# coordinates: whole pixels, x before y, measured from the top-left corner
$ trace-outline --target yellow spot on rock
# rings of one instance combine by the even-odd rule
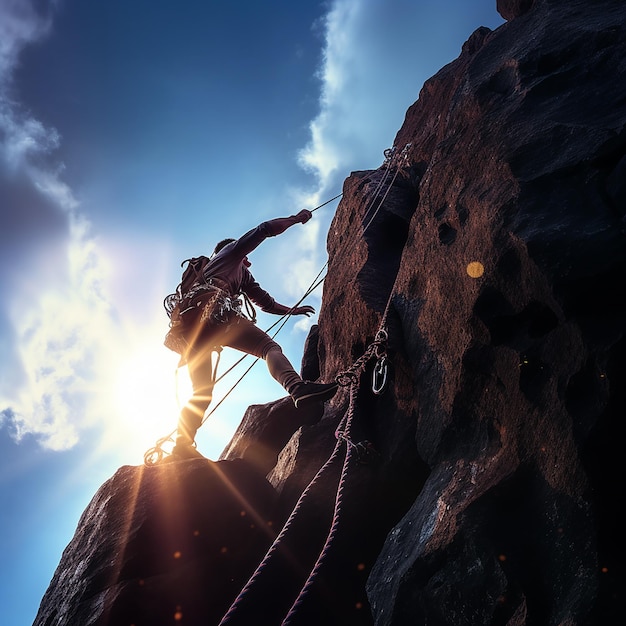
[[[473,278],[477,278],[481,277],[484,273],[484,268],[483,264],[477,261],[473,261],[468,264],[466,270],[468,275]]]

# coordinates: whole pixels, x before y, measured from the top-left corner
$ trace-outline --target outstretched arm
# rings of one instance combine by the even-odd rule
[[[270,233],[270,236],[276,236],[282,233],[290,227],[298,223],[304,224],[312,218],[312,212],[306,209],[302,209],[298,214],[287,217],[274,219],[270,220],[265,223],[269,229]]]

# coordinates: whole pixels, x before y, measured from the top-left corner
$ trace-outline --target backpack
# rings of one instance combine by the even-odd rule
[[[181,280],[174,292],[166,296],[163,303],[168,316],[171,320],[175,310],[178,309],[181,302],[185,296],[200,279],[204,280],[203,271],[210,259],[205,256],[200,256],[187,259],[181,263],[181,267],[187,264],[183,271]]]

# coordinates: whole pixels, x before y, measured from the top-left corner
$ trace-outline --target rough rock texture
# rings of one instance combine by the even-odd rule
[[[150,468],[122,468],[100,491],[84,515],[43,600],[35,626],[203,624],[223,624],[362,625],[600,625],[622,623],[624,536],[619,520],[624,501],[623,449],[626,293],[626,4],[616,0],[497,0],[498,11],[509,21],[495,31],[479,27],[464,45],[460,56],[425,84],[379,170],[351,173],[328,235],[329,264],[319,322],[307,342],[302,370],[328,381],[357,365],[355,376],[319,414],[299,415],[286,400],[249,409],[220,462],[168,463]],[[371,393],[372,370],[386,358],[390,368],[385,392]],[[238,593],[287,519],[286,529],[243,593]],[[320,553],[322,558],[303,594],[299,594]],[[388,344],[374,342],[381,328],[388,332]]]
[[[67,547],[43,601],[34,624],[84,626],[97,624],[138,625],[217,623],[272,542],[272,515],[276,497],[274,491],[263,477],[250,470],[246,462],[240,459],[236,461],[165,463],[151,467],[123,467],[101,487],[82,516],[75,536]]]

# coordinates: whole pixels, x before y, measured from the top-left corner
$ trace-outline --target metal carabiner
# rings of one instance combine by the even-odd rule
[[[379,395],[383,393],[386,387],[388,376],[388,362],[386,356],[383,355],[377,362],[372,373],[372,390],[374,394]]]

